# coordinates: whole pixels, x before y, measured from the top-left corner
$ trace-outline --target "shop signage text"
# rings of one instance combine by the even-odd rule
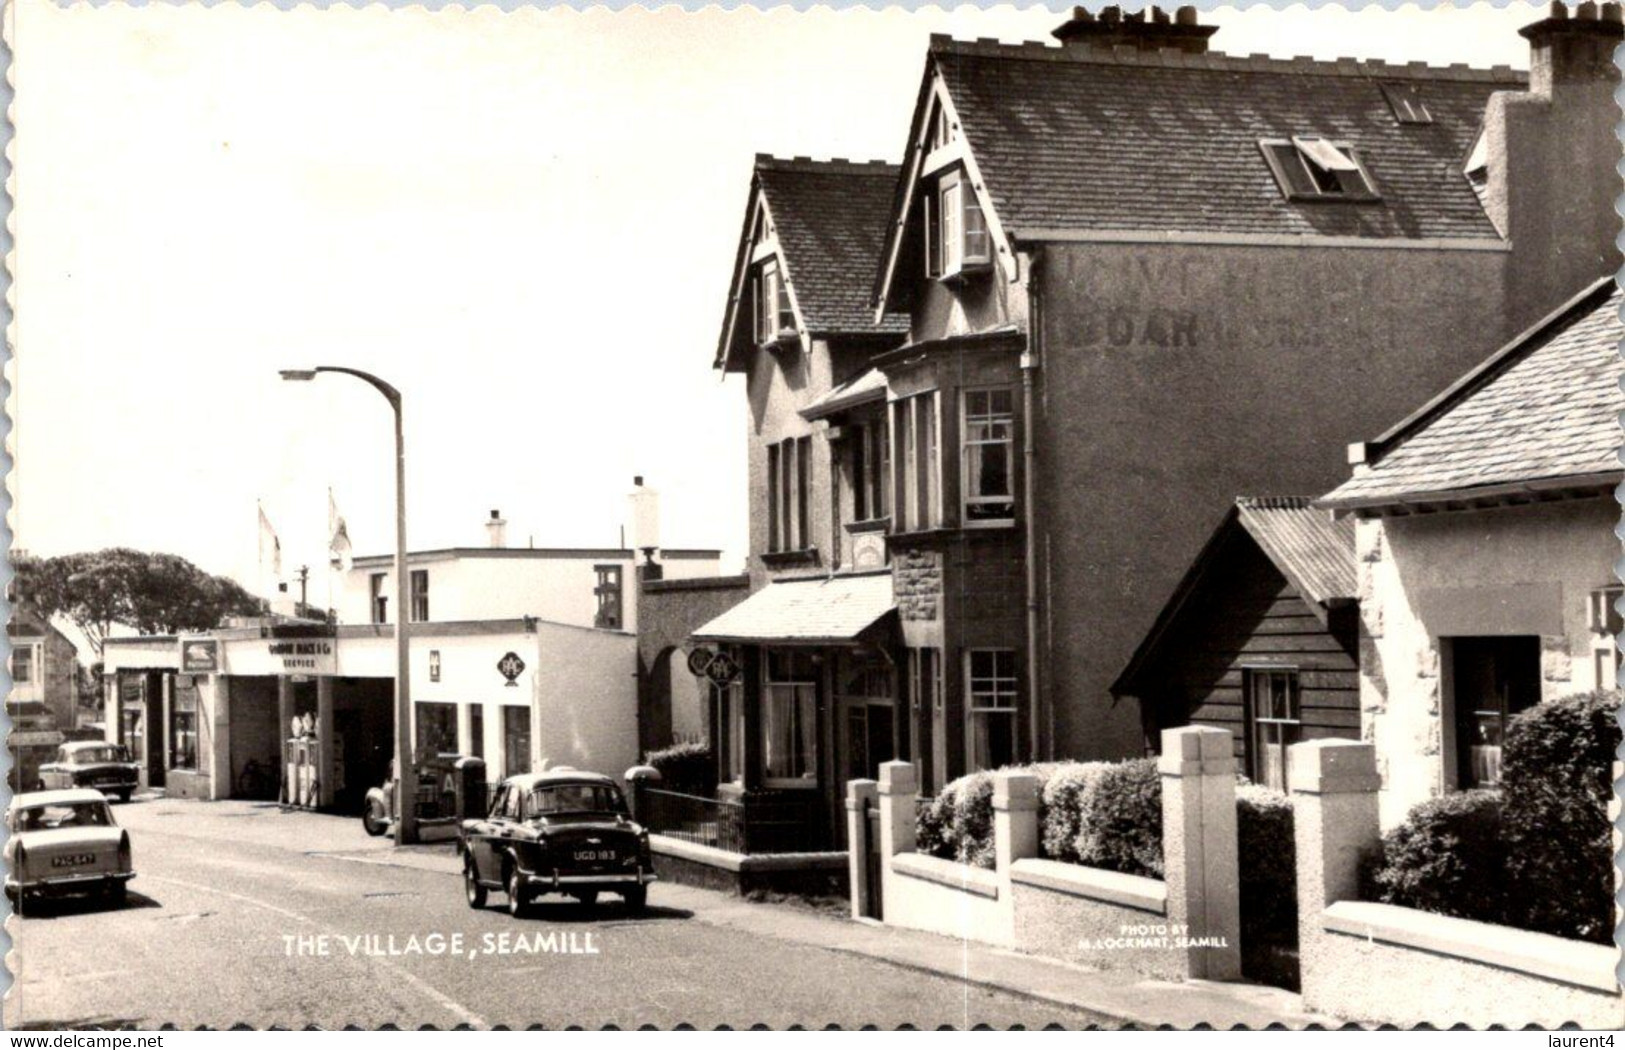
[[[283,669],[288,671],[307,670],[331,670],[334,648],[331,640],[317,639],[275,641],[269,643],[267,652],[272,656],[280,659]]]

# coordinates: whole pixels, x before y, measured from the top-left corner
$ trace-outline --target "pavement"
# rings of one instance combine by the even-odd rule
[[[656,883],[644,914],[632,915],[613,897],[591,908],[545,897],[529,920],[513,920],[499,907],[472,912],[462,897],[459,864],[449,844],[405,847],[365,836],[357,820],[282,810],[270,804],[149,799],[116,808],[132,835],[137,873],[127,908],[110,910],[89,901],[34,906],[7,922],[17,983],[5,1000],[5,1026],[305,1026],[671,1026],[938,1027],[1237,1026],[1336,1024],[1334,1019],[1307,1014],[1292,993],[1256,985],[1153,981],[1120,972],[1098,971],[937,935],[888,927],[797,904],[759,903],[696,887]]]

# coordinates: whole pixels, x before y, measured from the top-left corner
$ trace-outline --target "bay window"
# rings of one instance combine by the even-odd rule
[[[966,653],[966,684],[969,762],[971,770],[989,770],[1008,765],[1015,760],[1016,710],[1018,684],[1014,651],[1007,649],[972,649]]]
[[[898,477],[895,481],[898,501],[893,517],[894,531],[905,532],[942,526],[939,439],[940,429],[938,392],[932,391],[897,400],[892,405],[892,425],[897,448]]]
[[[965,391],[963,395],[962,450],[962,483],[963,521],[968,526],[1009,523],[1014,520],[1013,457],[1014,420],[1012,392],[1008,387]]]
[[[763,776],[770,786],[793,786],[812,785],[817,775],[816,717],[817,671],[810,654],[792,650],[769,651],[765,656],[762,729],[763,741]]]

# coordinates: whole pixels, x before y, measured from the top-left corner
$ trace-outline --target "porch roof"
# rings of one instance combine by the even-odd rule
[[[694,640],[756,644],[850,644],[895,609],[890,571],[773,583],[694,631]]]

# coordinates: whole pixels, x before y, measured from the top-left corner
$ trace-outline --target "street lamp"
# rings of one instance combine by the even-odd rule
[[[409,598],[406,537],[405,460],[401,394],[396,388],[378,377],[364,371],[340,366],[322,366],[312,369],[287,369],[279,371],[283,381],[312,381],[320,373],[341,373],[363,380],[383,395],[393,409],[396,456],[396,547],[394,561],[396,581],[396,600],[395,751],[397,800],[394,827],[397,846],[417,842],[415,793],[408,790],[412,767],[410,761],[410,731],[412,708],[410,692],[409,645]]]

